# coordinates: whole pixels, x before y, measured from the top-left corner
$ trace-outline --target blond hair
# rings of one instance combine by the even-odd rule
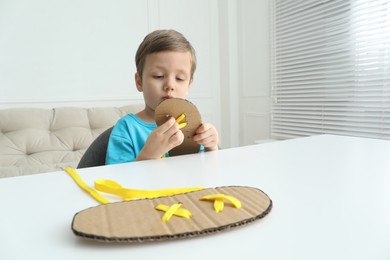
[[[135,57],[136,67],[138,75],[142,78],[142,74],[146,57],[149,54],[165,51],[169,51],[190,52],[191,56],[191,79],[192,81],[196,66],[196,54],[194,49],[189,41],[180,33],[174,30],[157,30],[152,32],[147,35],[139,46]]]

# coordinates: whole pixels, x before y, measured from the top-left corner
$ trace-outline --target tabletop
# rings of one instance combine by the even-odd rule
[[[272,211],[263,219],[235,229],[206,236],[171,241],[128,244],[105,243],[85,240],[74,235],[70,227],[74,215],[82,210],[99,204],[81,190],[65,172],[56,172],[0,179],[0,260],[25,259],[187,259],[346,259],[390,259],[390,141],[330,135],[315,136],[221,150],[217,151],[169,158],[82,169],[77,170],[85,182],[92,187],[95,179],[108,179],[117,181],[125,187],[141,189],[157,189],[177,187],[214,187],[235,185],[256,187],[267,193],[273,203]]]

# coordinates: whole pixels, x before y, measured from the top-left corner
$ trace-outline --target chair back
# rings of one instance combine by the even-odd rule
[[[78,168],[84,168],[89,167],[100,166],[105,165],[106,155],[109,138],[113,127],[110,127],[110,128],[106,130],[96,138],[88,148],[82,157],[77,167]]]

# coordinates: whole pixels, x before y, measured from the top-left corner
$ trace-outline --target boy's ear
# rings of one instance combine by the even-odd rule
[[[142,82],[142,80],[138,73],[139,72],[135,73],[135,80],[136,86],[138,91],[141,92],[143,91]]]

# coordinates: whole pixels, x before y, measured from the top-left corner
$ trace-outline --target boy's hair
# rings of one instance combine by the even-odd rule
[[[191,79],[192,81],[196,66],[196,54],[194,49],[188,40],[180,33],[174,30],[156,30],[147,35],[139,46],[135,57],[136,67],[138,75],[142,78],[142,74],[146,57],[149,54],[165,51],[169,51],[190,52],[191,56]]]

